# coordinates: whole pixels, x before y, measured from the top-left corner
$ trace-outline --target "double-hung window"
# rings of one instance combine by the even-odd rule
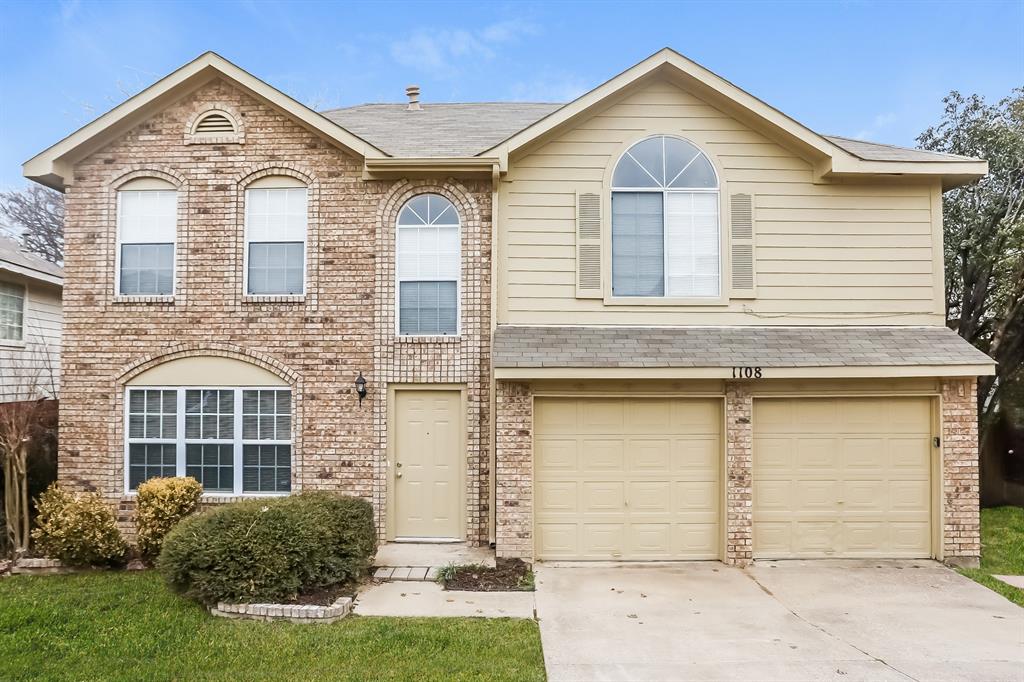
[[[23,286],[7,282],[0,282],[0,342],[20,342],[24,340],[24,319],[26,290]]]
[[[132,188],[118,190],[118,264],[117,293],[126,296],[143,296],[148,295],[171,296],[174,291],[174,271],[177,209],[177,193],[170,184],[159,180],[144,179],[127,186]]]
[[[612,209],[612,295],[626,297],[717,298],[721,292],[721,260],[719,214],[719,184],[713,165],[699,149],[686,141],[666,135],[646,139],[632,146],[617,163],[613,176]]]
[[[397,223],[397,242],[396,265],[398,297],[398,334],[403,335],[454,335],[458,333],[458,306],[461,263],[459,242],[460,220],[456,209],[448,199],[436,194],[423,194],[410,199],[400,211]]]
[[[237,388],[176,387],[172,388],[130,387],[127,392],[126,488],[135,491],[139,484],[152,477],[191,476],[200,482],[206,492],[224,494],[264,494],[287,493],[291,488],[292,450],[291,390],[272,387]]]
[[[246,190],[246,294],[251,295],[299,295],[305,292],[305,270],[307,227],[307,188],[289,176],[260,179]]]

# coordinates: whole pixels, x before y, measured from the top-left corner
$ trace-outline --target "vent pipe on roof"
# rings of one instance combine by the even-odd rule
[[[420,87],[417,85],[411,85],[406,88],[406,94],[409,101],[407,110],[412,111],[416,111],[421,110],[419,99],[420,93]]]

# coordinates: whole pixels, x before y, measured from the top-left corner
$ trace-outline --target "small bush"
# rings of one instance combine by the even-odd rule
[[[171,529],[186,517],[194,513],[198,509],[203,490],[202,485],[193,477],[170,477],[168,478],[152,478],[138,486],[136,518],[137,538],[139,550],[143,556],[152,558],[159,554],[164,538]]]
[[[301,592],[356,580],[367,572],[377,547],[372,507],[367,500],[321,492],[312,492],[279,498],[250,500],[224,505],[185,519],[165,537],[157,567],[173,589],[206,604],[219,602],[278,601],[294,597]]]
[[[37,549],[46,556],[58,559],[68,566],[92,566],[115,565],[123,562],[128,548],[117,527],[113,512],[100,495],[94,493],[72,494],[53,484],[37,500],[37,529],[31,532]]]

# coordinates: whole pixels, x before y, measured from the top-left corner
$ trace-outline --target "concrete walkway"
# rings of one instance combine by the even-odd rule
[[[831,561],[762,562],[745,571],[715,563],[550,566],[537,565],[537,608],[549,680],[845,680],[1024,680],[1024,609],[935,562]]]
[[[387,582],[363,587],[357,596],[353,608],[355,614],[367,616],[423,617],[435,617],[534,618],[535,601],[533,592],[484,592],[446,591],[438,584],[426,582]]]

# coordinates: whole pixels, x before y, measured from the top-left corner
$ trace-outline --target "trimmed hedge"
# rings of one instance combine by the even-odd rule
[[[32,533],[36,549],[48,557],[57,559],[69,566],[111,566],[123,563],[128,547],[117,527],[114,512],[98,493],[72,494],[54,483],[37,500],[37,527]]]
[[[359,579],[367,573],[376,550],[377,539],[371,503],[363,499],[322,492],[309,492],[287,497],[256,499],[227,504],[185,519],[172,529],[165,538],[156,566],[173,589],[203,603],[277,601],[295,597],[298,593]]]
[[[159,478],[150,478],[138,487],[136,503],[137,507],[135,519],[137,531],[137,544],[142,555],[151,558],[159,554],[164,538],[171,529],[186,517],[194,513],[198,509],[203,490],[202,485],[193,477],[175,477]]]

